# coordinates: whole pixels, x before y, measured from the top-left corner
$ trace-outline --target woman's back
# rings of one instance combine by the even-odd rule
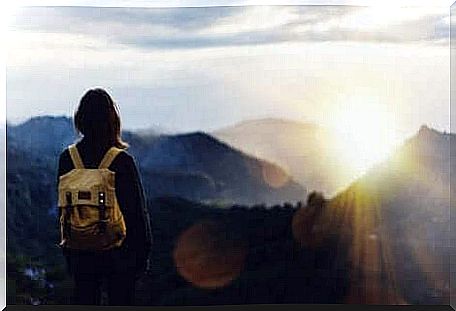
[[[120,139],[120,119],[116,105],[111,98],[103,89],[94,89],[88,91],[82,98],[74,117],[75,126],[79,133],[83,135],[82,139],[75,144],[84,168],[91,169],[97,168],[108,150],[113,146],[122,149],[110,164],[108,169],[115,173],[115,193],[118,205],[123,215],[126,227],[126,236],[121,245],[112,249],[100,251],[85,251],[63,248],[63,252],[67,260],[67,266],[68,270],[75,280],[75,296],[77,304],[96,304],[100,301],[96,293],[99,293],[101,280],[108,279],[108,288],[109,304],[118,305],[130,305],[134,303],[135,279],[145,270],[148,255],[151,245],[151,236],[149,220],[141,179],[134,159],[125,149],[129,146]],[[58,172],[58,179],[75,168],[68,147],[60,153]]]
[[[143,224],[148,221],[144,214],[147,210],[144,197],[142,183],[133,157],[126,151],[121,151],[108,168],[115,173],[115,180],[116,196],[127,226],[127,236],[121,248],[121,251],[132,253],[131,256],[141,253],[145,253],[149,251],[150,245],[148,228]],[[102,159],[111,146],[100,146],[88,139],[83,139],[79,142],[75,144],[85,168],[97,168]],[[70,172],[74,167],[68,147],[61,153],[59,161],[58,177]],[[81,253],[72,250],[71,254]],[[143,267],[135,267],[139,269]]]

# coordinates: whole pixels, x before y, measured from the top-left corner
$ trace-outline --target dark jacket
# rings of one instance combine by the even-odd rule
[[[134,158],[125,150],[120,152],[108,168],[115,172],[116,197],[125,220],[127,231],[127,235],[121,247],[100,254],[95,252],[68,250],[62,250],[67,260],[67,266],[70,273],[92,272],[100,266],[107,271],[123,271],[127,273],[139,273],[144,271],[151,246],[152,239],[148,212],[146,206],[145,198],[140,176]],[[103,157],[108,150],[110,146],[101,146],[89,139],[83,138],[76,145],[85,168],[97,168]],[[70,172],[74,167],[67,147],[61,154],[59,160],[58,177]]]

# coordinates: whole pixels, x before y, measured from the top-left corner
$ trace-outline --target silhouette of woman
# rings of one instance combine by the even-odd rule
[[[100,162],[108,150],[113,146],[123,149],[114,159],[108,169],[115,172],[115,184],[117,201],[124,217],[127,230],[126,237],[121,246],[105,251],[92,251],[63,248],[63,253],[66,259],[68,272],[73,276],[75,286],[74,293],[75,304],[100,304],[102,282],[106,280],[106,286],[108,297],[108,305],[133,305],[135,294],[135,281],[145,269],[148,255],[151,245],[151,238],[148,212],[145,205],[145,199],[141,181],[134,158],[125,149],[129,146],[120,138],[121,124],[117,106],[105,90],[98,88],[88,90],[81,99],[78,107],[74,115],[74,124],[78,133],[82,134],[83,138],[76,142],[76,147],[80,155],[84,168],[97,168]],[[68,147],[60,154],[58,172],[58,177],[70,172],[74,167]]]

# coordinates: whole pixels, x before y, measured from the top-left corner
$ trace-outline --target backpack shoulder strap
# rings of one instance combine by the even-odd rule
[[[103,168],[107,169],[108,168],[119,153],[122,152],[122,149],[115,147],[111,147],[106,153],[103,158],[98,167],[99,169],[103,169]]]
[[[80,169],[84,168],[84,165],[75,144],[73,144],[69,146],[69,151],[73,164],[76,169]]]

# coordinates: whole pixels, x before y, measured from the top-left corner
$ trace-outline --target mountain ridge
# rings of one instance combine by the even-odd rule
[[[150,194],[154,196],[159,195],[155,189],[163,189],[168,194],[179,194],[193,200],[222,198],[226,200],[241,203],[261,203],[272,204],[288,200],[292,202],[304,199],[307,191],[282,169],[269,161],[257,158],[234,148],[214,137],[201,131],[173,135],[167,134],[144,136],[128,131],[122,131],[122,137],[131,145],[128,150],[135,156],[140,168],[145,175],[160,177],[157,181],[153,181],[148,188]],[[67,146],[79,138],[73,128],[72,120],[66,117],[40,116],[31,119],[19,125],[8,126],[7,133],[7,145],[26,152],[34,158],[43,158],[51,162],[55,166],[59,155]],[[200,189],[192,188],[195,193],[205,194],[206,197],[192,196],[192,193],[185,189],[184,184],[194,179],[194,185],[199,185]],[[167,187],[160,186],[160,178]],[[168,189],[176,189],[181,189],[176,193]]]
[[[215,215],[224,220],[230,215],[231,221],[252,245],[246,271],[235,284],[245,292],[247,300],[253,296],[256,303],[286,301],[282,293],[288,293],[289,301],[300,302],[307,295],[305,302],[313,302],[322,285],[322,290],[341,284],[328,285],[321,281],[321,265],[336,259],[336,268],[350,269],[346,275],[351,286],[347,299],[342,301],[336,293],[343,290],[340,286],[320,296],[321,302],[331,298],[337,303],[370,303],[449,304],[449,272],[453,284],[456,280],[451,268],[452,244],[456,239],[449,230],[449,222],[454,223],[455,178],[449,175],[448,167],[455,167],[455,134],[445,134],[425,126],[403,143],[392,156],[372,168],[342,191],[329,199],[320,219],[311,224],[306,216],[303,224],[313,226],[311,231],[335,241],[325,245],[328,249],[308,244],[299,251],[300,259],[288,251],[297,249],[290,228],[291,219],[307,214],[308,208],[274,208],[218,209],[216,204],[204,206],[191,203],[199,198],[217,199],[220,189],[226,188],[224,174],[240,176],[232,184],[237,185],[247,176],[254,176],[257,181],[262,180],[263,162],[244,157],[224,143],[218,144],[217,139],[199,132],[173,136],[161,136],[145,139],[131,133],[124,133],[141,163],[155,165],[142,167],[144,179],[152,182],[147,187],[150,195],[156,189],[161,191],[174,186],[177,192],[187,194],[175,199],[172,193],[169,199],[152,199],[147,202],[154,216],[156,243],[154,274],[149,281],[152,286],[150,292],[157,303],[165,296],[171,304],[182,290],[190,290],[184,296],[191,301],[193,288],[176,275],[172,255],[175,239],[192,224]],[[58,230],[53,227],[55,215],[49,215],[49,209],[55,208],[55,193],[49,190],[54,184],[53,164],[48,161],[53,155],[31,159],[31,148],[17,149],[17,143],[7,148],[8,250],[32,257],[31,265],[40,259],[52,260],[51,266],[58,263],[58,257],[48,256],[57,250],[50,246],[49,240],[57,239]],[[220,300],[229,297],[239,297],[238,287],[227,287],[217,291]],[[260,193],[265,189],[259,181],[256,188],[250,183],[239,184],[239,189],[251,188]],[[232,196],[237,187],[228,187],[227,197]],[[298,279],[294,273],[300,271],[305,276]],[[221,166],[229,168],[218,175]],[[308,272],[315,278],[309,283]],[[209,158],[212,165],[202,165]],[[165,158],[153,157],[164,153]],[[238,234],[235,229],[229,234]],[[287,270],[294,266],[297,270]],[[245,174],[251,168],[251,174]]]
[[[423,125],[416,134],[410,137],[387,159],[369,169],[366,173],[330,199],[332,217],[339,219],[339,223],[346,223],[345,228],[339,229],[338,233],[347,245],[352,245],[353,256],[362,249],[369,249],[370,254],[380,254],[376,257],[366,255],[362,260],[361,267],[369,267],[364,273],[371,278],[375,278],[375,269],[379,270],[386,275],[395,275],[395,281],[387,277],[383,287],[387,288],[401,282],[401,294],[405,301],[415,304],[449,302],[450,296],[455,294],[448,284],[456,282],[455,272],[451,273],[450,258],[455,255],[449,241],[456,241],[456,236],[454,232],[449,231],[450,225],[455,223],[455,219],[450,216],[456,214],[455,194],[456,180],[450,177],[450,170],[456,166],[455,158],[456,148],[454,141],[456,135],[438,131]],[[378,256],[382,256],[383,265],[379,266]],[[411,280],[418,282],[412,285]]]

